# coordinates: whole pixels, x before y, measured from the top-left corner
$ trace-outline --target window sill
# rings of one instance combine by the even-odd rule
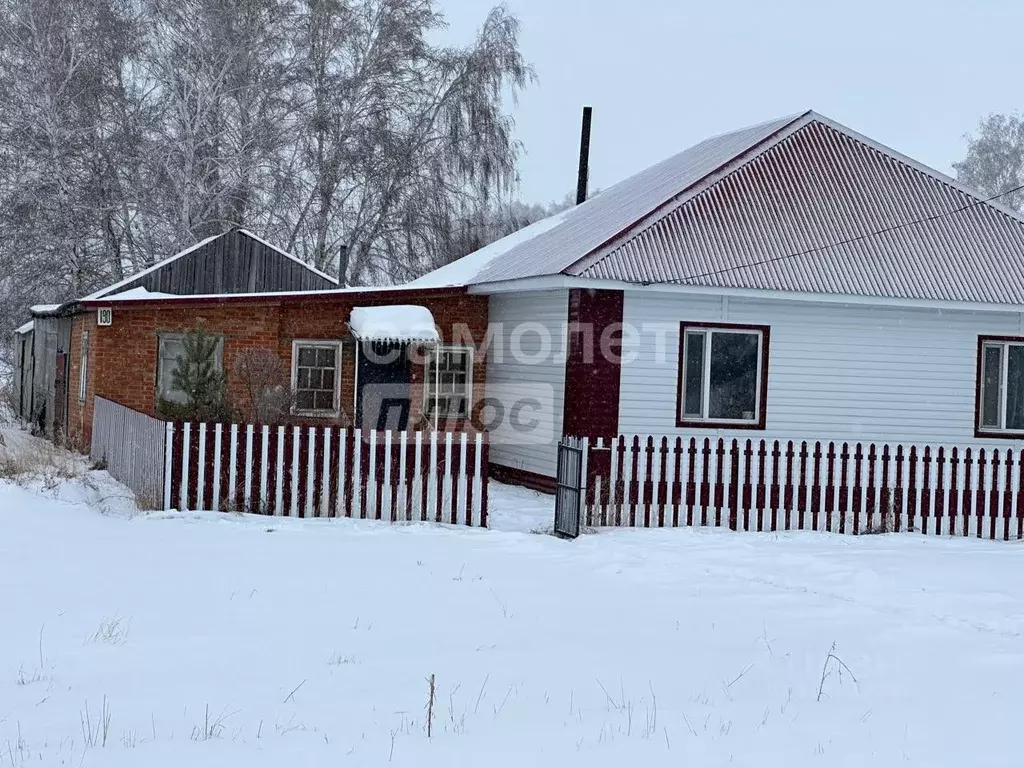
[[[722,429],[751,430],[765,430],[765,422],[764,418],[756,422],[718,421],[712,420],[692,419],[679,419],[677,416],[676,424],[676,428],[704,429]]]
[[[322,419],[336,419],[340,417],[340,411],[320,411],[292,410],[291,415],[295,417]]]
[[[1024,431],[1005,431],[977,428],[975,430],[975,438],[1011,440],[1024,440]]]

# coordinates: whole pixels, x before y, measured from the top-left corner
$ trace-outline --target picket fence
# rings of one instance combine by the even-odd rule
[[[301,426],[171,423],[166,425],[166,465],[165,508],[211,511],[239,511],[298,517],[345,517],[391,521],[425,521],[486,527],[488,508],[488,445],[483,434],[423,432],[382,432],[319,426]]]
[[[807,530],[857,534],[902,531],[1008,540],[1024,538],[1024,452],[995,448],[808,441],[723,440],[624,435],[612,440],[580,440],[584,448],[583,518],[586,526],[635,526],[640,527],[713,526],[745,531]]]

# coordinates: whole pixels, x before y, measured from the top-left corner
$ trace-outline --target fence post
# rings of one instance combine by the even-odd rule
[[[489,438],[484,434],[481,439],[481,527],[488,528],[489,478]]]
[[[166,426],[163,497],[163,506],[164,510],[168,510],[172,508],[173,455],[175,424],[169,421]]]

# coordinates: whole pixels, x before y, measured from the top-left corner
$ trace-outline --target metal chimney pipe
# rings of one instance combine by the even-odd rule
[[[578,205],[586,201],[588,194],[589,172],[589,158],[593,107],[584,105],[583,112],[580,149],[576,204]]]
[[[348,287],[347,272],[348,274],[348,245],[342,244],[339,249],[339,265],[338,269],[339,283],[341,287]]]

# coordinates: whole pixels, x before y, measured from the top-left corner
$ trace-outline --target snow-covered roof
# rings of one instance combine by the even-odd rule
[[[480,251],[469,255],[437,271],[448,270],[448,274],[467,276],[464,285],[557,274],[664,203],[737,156],[763,141],[799,117],[792,115],[710,138],[605,190],[577,206],[534,225],[537,229],[524,239],[521,232],[514,233],[481,250],[493,252],[494,257],[481,259],[484,263],[475,268]],[[420,279],[433,285],[433,272]]]
[[[30,313],[35,316],[43,316],[54,313],[61,308],[62,304],[45,304],[43,305],[34,305],[30,307]]]
[[[150,292],[148,296],[134,295],[134,291],[123,292],[120,296],[129,298],[124,303],[139,303],[157,301],[166,302],[197,303],[233,301],[300,299],[307,297],[331,297],[357,294],[414,293],[432,290],[428,287],[407,284],[396,286],[356,286],[327,290],[282,291],[268,292],[201,294],[167,294]],[[81,303],[92,307],[105,305],[116,297],[112,296],[93,299],[82,299]]]
[[[393,305],[389,306],[357,307],[352,309],[349,321],[349,327],[352,335],[358,339],[368,341],[383,341],[437,343],[440,339],[432,314],[426,307],[415,305]]]
[[[483,260],[479,251],[417,281],[425,286],[454,275],[473,285],[555,275],[639,284],[664,283],[719,288],[1020,305],[1024,303],[1024,285],[1013,268],[1024,256],[1024,217],[940,173],[811,110],[708,139],[612,187],[566,213],[555,225],[517,240],[518,233],[483,249],[499,256]]]
[[[471,284],[494,262],[504,256],[513,249],[528,242],[561,224],[576,209],[569,209],[533,223],[463,258],[431,272],[408,284],[411,287],[438,287],[459,286]]]
[[[34,321],[29,321],[16,329],[14,333],[18,335],[26,334],[34,329]]]
[[[113,294],[102,298],[103,302],[135,301],[142,300],[167,299],[179,298],[180,295],[150,291],[143,287],[136,287],[123,292]]]

